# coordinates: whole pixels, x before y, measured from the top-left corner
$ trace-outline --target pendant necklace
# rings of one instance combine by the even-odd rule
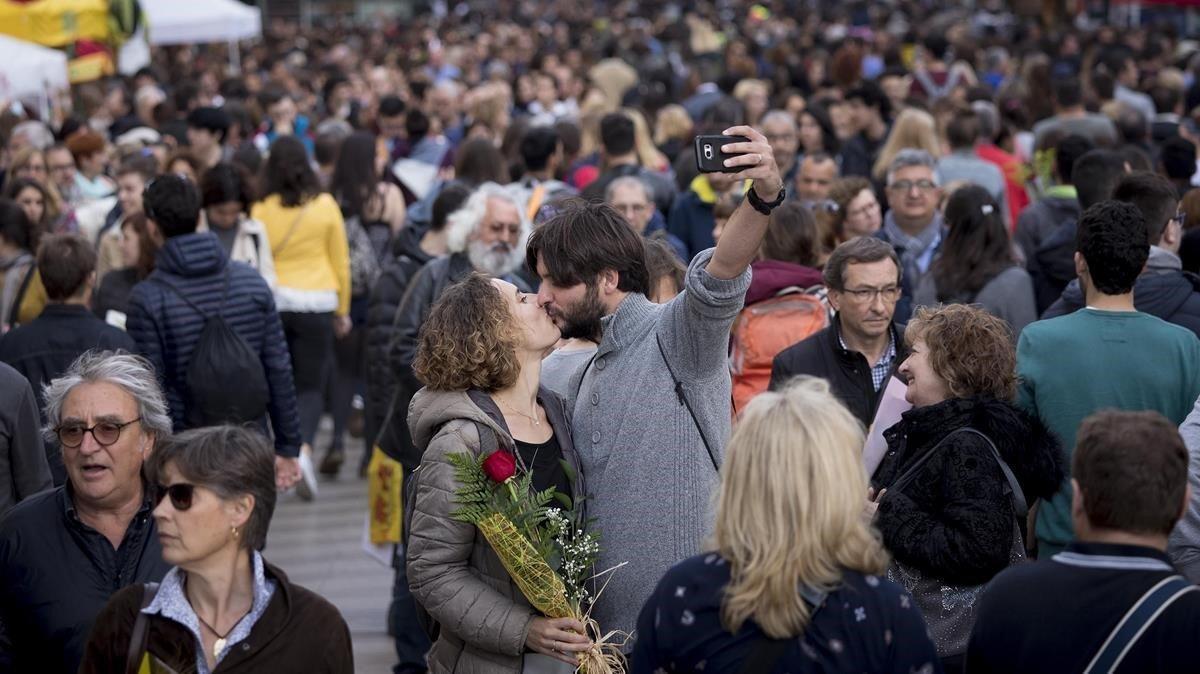
[[[218,637],[213,646],[213,658],[217,659],[226,645],[228,636],[245,617],[251,611],[247,610],[224,634],[219,633],[213,626],[208,623],[200,616],[198,612],[193,611],[201,624]]]
[[[501,405],[510,411],[521,416],[526,418],[532,421],[535,427],[540,427],[541,423],[539,418],[535,415],[533,416],[526,414],[508,406],[506,403],[501,402]]]

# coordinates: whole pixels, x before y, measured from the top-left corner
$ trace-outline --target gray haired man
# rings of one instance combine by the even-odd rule
[[[936,172],[937,162],[927,151],[915,149],[900,150],[887,170],[887,196],[890,208],[876,236],[894,247],[901,261],[902,275],[902,295],[896,306],[894,321],[905,324],[911,315],[913,290],[930,267],[937,254],[946,232],[938,206],[941,196],[941,188]]]
[[[26,499],[10,510],[0,527],[0,671],[76,673],[94,619],[113,593],[129,584],[159,580],[169,567],[163,560],[152,516],[154,490],[143,482],[141,467],[158,440],[170,435],[171,423],[164,396],[151,365],[140,357],[121,353],[88,351],[45,387],[46,424],[44,434],[60,443],[68,480],[63,486]]]

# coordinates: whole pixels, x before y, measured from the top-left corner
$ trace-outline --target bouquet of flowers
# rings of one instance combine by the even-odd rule
[[[552,488],[538,492],[533,489],[531,471],[518,467],[517,456],[502,448],[485,457],[462,453],[448,455],[461,486],[456,492],[457,509],[452,517],[457,520],[475,525],[494,550],[515,583],[533,607],[549,618],[575,618],[586,624],[594,645],[590,650],[581,654],[579,671],[589,674],[622,674],[625,666],[619,643],[609,642],[617,633],[602,634],[596,622],[589,617],[593,598],[588,586],[596,576],[589,575],[599,555],[598,534],[586,532],[580,509],[569,497]],[[562,462],[568,478],[573,484],[576,477],[569,464]]]

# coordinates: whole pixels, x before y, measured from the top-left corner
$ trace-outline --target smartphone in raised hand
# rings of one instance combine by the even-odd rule
[[[724,162],[728,159],[739,155],[735,153],[726,153],[721,151],[722,147],[729,144],[750,142],[748,138],[742,136],[720,135],[700,135],[695,138],[694,145],[697,168],[702,173],[721,172],[726,173],[735,173],[743,170],[747,167],[725,167]]]

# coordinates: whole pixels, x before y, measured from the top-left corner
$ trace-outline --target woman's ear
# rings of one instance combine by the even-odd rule
[[[245,494],[226,501],[226,509],[230,516],[232,525],[240,529],[245,525],[253,511],[255,503],[255,497],[249,494]]]

